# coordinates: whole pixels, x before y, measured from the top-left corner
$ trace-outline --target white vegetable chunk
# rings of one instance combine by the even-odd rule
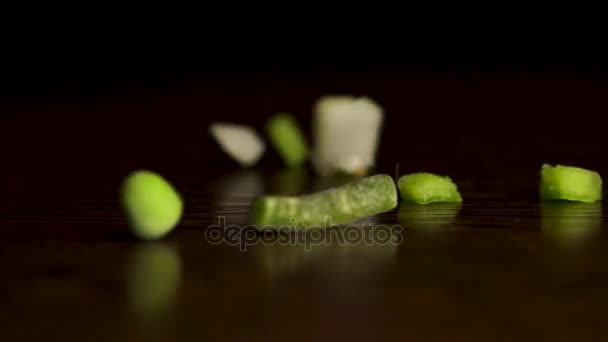
[[[320,98],[315,105],[313,117],[313,132],[314,146],[312,160],[315,170],[322,175],[328,175],[338,172],[353,174],[361,174],[366,172],[375,165],[375,159],[384,118],[384,112],[380,105],[368,97],[343,96],[325,96]]]
[[[247,167],[255,165],[260,159],[265,152],[266,146],[263,140],[254,129],[248,126],[229,123],[218,122],[220,123],[213,123],[210,127],[210,133],[225,153],[242,166]]]

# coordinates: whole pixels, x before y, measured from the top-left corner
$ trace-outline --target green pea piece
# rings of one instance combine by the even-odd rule
[[[406,202],[421,204],[427,204],[439,202],[462,202],[462,197],[458,190],[457,185],[452,181],[450,177],[437,175],[425,172],[419,172],[406,175],[399,178],[398,183],[401,198]]]
[[[600,175],[596,172],[578,167],[558,165],[554,166],[544,164],[541,168],[541,178],[539,191],[541,200],[545,201],[560,200],[579,202],[593,202],[602,200],[602,180]]]
[[[284,163],[288,167],[296,167],[305,163],[309,155],[309,147],[307,141],[303,132],[295,118],[290,113],[277,113],[269,119],[266,125],[266,131],[270,141],[273,146],[277,151]]]
[[[261,230],[271,230],[287,226],[294,229],[322,228],[342,224],[347,224],[362,218],[391,210],[396,207],[398,198],[395,183],[391,176],[383,174],[379,174],[354,181],[341,186],[302,196],[266,196],[258,198],[253,204],[251,211],[251,218],[254,224]]]
[[[153,240],[160,239],[171,231],[179,222],[181,218],[183,210],[183,203],[179,194],[170,183],[157,173],[147,170],[138,170],[128,175],[123,182],[120,189],[120,199],[123,210],[128,219],[130,230],[139,238],[145,240]]]

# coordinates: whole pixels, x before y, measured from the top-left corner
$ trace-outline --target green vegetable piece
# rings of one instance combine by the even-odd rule
[[[252,207],[251,214],[252,222],[261,230],[267,230],[282,226],[288,226],[298,229],[320,228],[332,225],[347,224],[368,216],[388,211],[396,207],[398,198],[397,191],[394,181],[389,175],[379,174],[354,181],[341,186],[298,197],[290,196],[268,196],[257,198]]]
[[[123,182],[120,189],[120,199],[123,210],[128,219],[130,230],[138,237],[144,240],[153,240],[161,238],[170,232],[180,221],[183,210],[183,203],[181,197],[171,184],[158,174],[147,170],[138,170],[128,175]]]
[[[541,178],[539,191],[541,200],[547,201],[556,200],[561,200],[583,202],[593,202],[602,200],[602,180],[600,176],[597,172],[573,166],[564,166],[560,165],[554,166],[544,164],[541,169]]]
[[[398,181],[398,185],[401,197],[405,201],[420,204],[426,204],[440,202],[462,202],[462,198],[455,183],[448,176],[441,176],[424,172],[414,173],[400,177]]]
[[[307,141],[304,134],[295,118],[290,113],[277,113],[267,121],[266,129],[270,142],[279,154],[286,166],[290,167],[299,166],[306,162],[309,155],[309,149]]]

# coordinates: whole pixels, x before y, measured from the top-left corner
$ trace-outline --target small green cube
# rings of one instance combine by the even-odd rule
[[[558,165],[554,166],[544,164],[541,169],[541,178],[539,191],[541,200],[547,201],[560,200],[582,202],[593,202],[602,200],[602,180],[600,175],[596,172],[578,167]]]
[[[269,119],[266,125],[266,131],[272,145],[278,153],[286,166],[291,167],[299,166],[306,162],[309,155],[309,147],[306,138],[297,121],[290,113],[277,113]]]
[[[462,202],[462,198],[455,183],[448,177],[425,172],[420,172],[401,176],[398,181],[398,186],[402,200],[406,202],[410,202],[420,204],[426,204],[438,202]]]

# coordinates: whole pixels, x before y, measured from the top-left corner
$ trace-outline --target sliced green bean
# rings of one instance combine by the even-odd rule
[[[271,229],[282,226],[290,226],[298,229],[324,226],[328,224],[332,225],[347,224],[368,216],[388,211],[396,207],[398,198],[397,191],[394,181],[389,175],[380,174],[357,180],[341,186],[316,193],[300,196],[267,196],[258,198],[252,206],[251,215],[252,222],[261,230]]]

